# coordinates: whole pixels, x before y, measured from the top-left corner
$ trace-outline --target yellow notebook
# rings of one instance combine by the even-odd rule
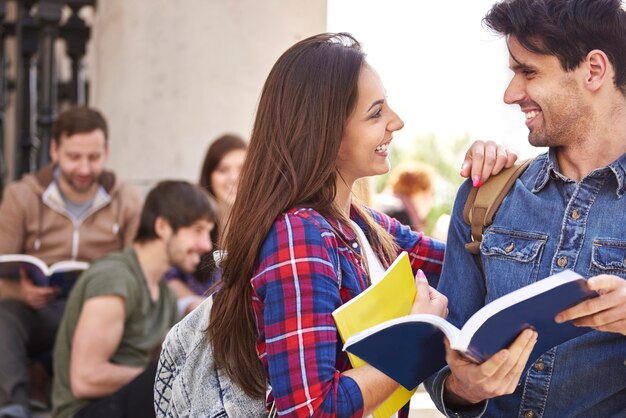
[[[333,316],[341,338],[344,343],[352,335],[385,321],[407,315],[410,311],[416,295],[415,281],[407,252],[402,252],[386,271],[382,278],[360,294],[334,311]],[[373,414],[374,418],[388,418],[396,412],[409,401],[415,390],[410,391],[400,386],[388,399],[379,406]],[[349,353],[347,354],[354,369],[366,363],[359,358]]]

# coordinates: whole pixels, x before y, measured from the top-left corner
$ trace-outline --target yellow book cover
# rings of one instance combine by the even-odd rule
[[[409,314],[416,295],[415,281],[407,252],[402,252],[386,271],[382,278],[357,296],[335,310],[333,316],[341,338],[344,343],[351,336],[373,326],[388,320],[398,318]],[[410,391],[400,386],[388,399],[379,406],[373,414],[374,418],[388,418],[396,412],[409,401],[415,390]],[[366,364],[362,359],[348,353],[353,368]]]

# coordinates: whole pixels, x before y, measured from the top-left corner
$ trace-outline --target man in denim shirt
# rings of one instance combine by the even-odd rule
[[[470,228],[462,220],[463,207],[472,186],[468,181],[461,187],[455,204],[442,276],[438,289],[449,297],[450,321],[459,326],[485,304],[525,285],[565,269],[572,269],[589,278],[588,286],[601,295],[561,313],[556,321],[573,320],[575,325],[594,327],[593,331],[545,352],[527,371],[524,366],[538,336],[531,330],[523,331],[509,348],[498,353],[480,366],[469,362],[447,347],[448,366],[429,379],[427,387],[439,409],[449,416],[538,417],[626,417],[626,165],[626,12],[619,0],[506,0],[493,6],[485,19],[487,26],[505,36],[510,55],[509,64],[514,76],[503,96],[506,103],[519,105],[525,115],[531,145],[550,147],[548,152],[536,158],[519,179],[501,206],[492,225],[486,229],[480,249],[485,276],[481,274],[480,263],[463,247],[470,239]]]

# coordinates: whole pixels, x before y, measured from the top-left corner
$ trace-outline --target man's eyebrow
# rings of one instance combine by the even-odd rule
[[[514,54],[509,50],[509,54],[511,58],[515,63],[516,64],[510,65],[509,64],[509,68],[514,71],[535,71],[535,69],[532,65],[526,64],[522,62],[514,56]]]
[[[509,66],[510,69],[514,71],[535,71],[535,68],[532,66],[526,64],[520,63],[516,63],[515,65]]]

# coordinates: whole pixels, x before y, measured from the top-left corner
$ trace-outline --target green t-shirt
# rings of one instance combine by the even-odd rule
[[[69,418],[93,400],[76,399],[71,392],[69,370],[73,337],[78,319],[85,301],[90,298],[108,295],[119,295],[125,299],[125,316],[124,331],[119,345],[110,361],[115,364],[137,367],[146,367],[160,346],[167,332],[177,320],[176,298],[163,279],[159,284],[160,297],[156,302],[151,299],[146,280],[142,272],[134,249],[130,247],[121,252],[114,253],[96,262],[81,276],[70,293],[62,321],[58,332],[54,350],[54,383],[52,396],[53,404],[53,418]]]

